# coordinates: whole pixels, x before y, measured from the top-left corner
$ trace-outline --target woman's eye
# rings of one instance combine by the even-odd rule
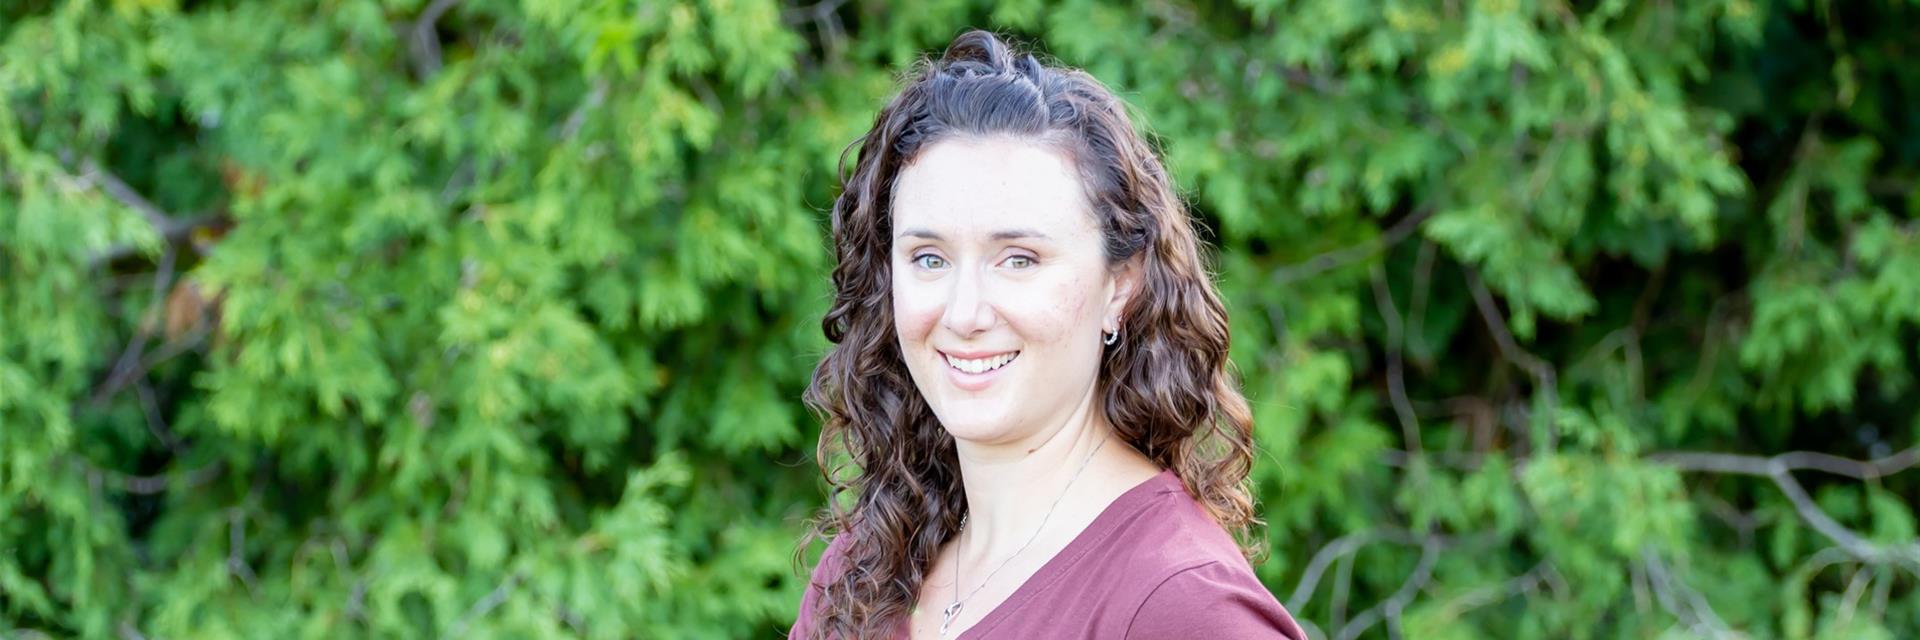
[[[936,255],[930,254],[923,254],[914,258],[915,264],[924,269],[934,270],[944,268],[948,265],[944,259]]]
[[[1035,261],[1031,257],[1025,256],[1012,256],[1005,261],[1006,266],[1016,269],[1024,269],[1029,268],[1035,265]]]

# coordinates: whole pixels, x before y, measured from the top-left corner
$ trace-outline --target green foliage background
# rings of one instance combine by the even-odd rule
[[[1263,450],[1255,473],[1272,550],[1260,576],[1323,637],[1909,637],[1920,635],[1916,367],[1920,304],[1920,3],[1900,0],[1056,2],[641,2],[625,0],[333,0],[323,2],[9,0],[0,9],[0,637],[768,637],[790,623],[801,589],[792,550],[822,493],[811,459],[817,424],[797,398],[819,353],[829,258],[823,226],[839,153],[870,121],[902,66],[972,25],[997,29],[1103,78],[1134,105],[1210,234]]]

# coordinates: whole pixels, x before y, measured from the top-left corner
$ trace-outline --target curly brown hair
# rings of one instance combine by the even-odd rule
[[[831,211],[835,298],[821,325],[833,346],[815,370],[804,400],[824,419],[817,455],[830,495],[807,540],[845,537],[839,575],[822,577],[812,638],[885,636],[910,612],[934,554],[957,530],[967,507],[954,443],[915,386],[899,351],[892,308],[890,263],[892,194],[899,173],[932,144],[951,137],[1008,136],[1031,140],[1061,151],[1075,166],[1099,226],[1109,265],[1139,257],[1144,281],[1120,317],[1127,336],[1108,350],[1096,388],[1105,417],[1122,439],[1164,469],[1172,469],[1215,520],[1239,539],[1249,558],[1258,558],[1249,533],[1258,523],[1246,483],[1252,457],[1251,415],[1228,367],[1229,328],[1224,306],[1209,276],[1193,226],[1152,147],[1135,130],[1122,102],[1097,80],[1080,70],[1045,65],[988,32],[973,30],[958,36],[940,59],[916,64],[903,90],[878,113],[873,127],[841,154],[842,190]],[[845,157],[858,149],[857,161],[848,174]],[[841,498],[849,493],[856,497],[849,509]]]

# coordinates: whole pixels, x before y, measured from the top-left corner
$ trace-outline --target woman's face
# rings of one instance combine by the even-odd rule
[[[1012,138],[948,139],[926,149],[897,178],[893,202],[892,295],[898,343],[914,382],[941,423],[957,439],[984,444],[1010,443],[1060,424],[1090,399],[1103,350],[1102,330],[1113,328],[1136,278],[1137,268],[1110,269],[1104,256],[1102,238],[1070,160],[1052,149]]]

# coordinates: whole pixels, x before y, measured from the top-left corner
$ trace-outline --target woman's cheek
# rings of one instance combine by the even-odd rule
[[[1047,299],[1053,306],[1049,315],[1059,325],[1056,329],[1059,334],[1069,333],[1083,320],[1082,316],[1086,311],[1088,293],[1085,287],[1086,280],[1076,277],[1061,283],[1048,294]],[[1062,335],[1058,338],[1063,339],[1067,336]]]
[[[902,338],[916,342],[925,340],[930,334],[934,323],[938,321],[941,311],[937,296],[928,291],[913,287],[895,287],[893,301],[896,328]]]

